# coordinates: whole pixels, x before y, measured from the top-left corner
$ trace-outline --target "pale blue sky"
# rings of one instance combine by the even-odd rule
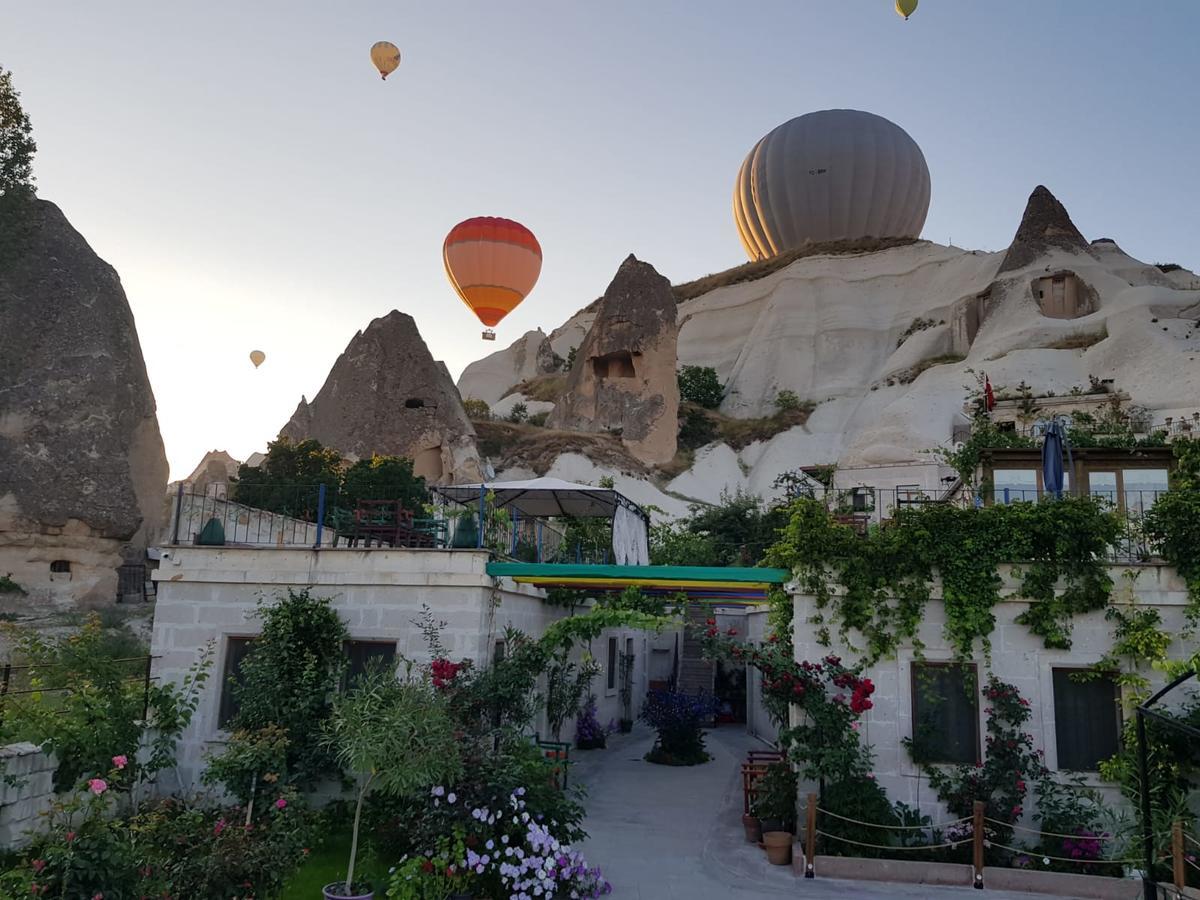
[[[632,251],[678,282],[744,262],[729,210],[733,179],[744,154],[763,133],[792,116],[835,106],[869,110],[898,122],[922,147],[932,173],[932,199],[925,238],[991,250],[1008,244],[1031,188],[1043,182],[1063,201],[1087,237],[1110,236],[1138,258],[1200,266],[1200,53],[1200,2],[1080,0],[925,0],[907,24],[894,14],[890,0],[779,0],[770,3],[655,0],[358,3],[208,0],[203,3],[2,0],[0,64],[12,69],[39,141],[39,193],[60,205],[97,251],[119,270],[137,319],[174,478],[187,473],[206,449],[223,447],[241,458],[273,437],[303,393],[312,398],[352,333],[394,307],[413,314],[433,352],[454,371],[533,327],[551,328],[602,292],[623,256]],[[514,217],[536,232],[546,256],[540,283],[524,305],[502,323],[494,346],[445,281],[439,250],[447,229],[473,214]],[[383,84],[368,63],[367,48],[381,38],[401,46],[401,68]],[[269,355],[257,372],[245,357],[257,346]]]

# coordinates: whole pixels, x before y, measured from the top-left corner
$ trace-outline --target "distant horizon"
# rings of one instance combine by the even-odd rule
[[[1086,239],[1109,238],[1138,260],[1200,268],[1200,171],[1193,159],[1200,128],[1183,101],[1200,78],[1200,3],[1167,0],[1143,9],[1096,0],[997,6],[926,1],[906,23],[887,0],[842,3],[765,1],[749,9],[715,0],[645,4],[622,0],[596,8],[533,0],[510,8],[479,2],[400,9],[382,0],[336,9],[310,2],[214,3],[181,9],[135,0],[110,8],[67,0],[10,10],[0,39],[0,63],[11,71],[40,148],[34,163],[40,196],[54,203],[122,279],[136,321],[174,480],[186,476],[212,448],[242,459],[277,435],[301,398],[313,398],[352,335],[394,308],[414,316],[431,353],[454,373],[539,326],[546,334],[601,294],[630,251],[679,285],[745,263],[729,207],[737,168],[754,142],[783,121],[818,109],[859,108],[893,120],[921,146],[932,176],[932,198],[922,240],[995,253],[1008,245],[1031,191],[1042,183],[1061,201]],[[482,327],[454,294],[441,267],[441,240],[455,223],[478,214],[511,217],[533,230],[545,252],[541,279],[525,302],[499,325],[494,345],[478,340]],[[367,50],[381,38],[400,46],[402,64],[384,83],[371,67]],[[247,359],[253,348],[268,355],[258,370]]]

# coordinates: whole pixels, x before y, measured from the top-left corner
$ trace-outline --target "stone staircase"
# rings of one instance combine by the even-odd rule
[[[715,663],[702,657],[699,635],[704,629],[710,611],[705,604],[693,603],[688,607],[686,628],[682,645],[678,686],[679,692],[691,694],[713,693],[715,686]]]

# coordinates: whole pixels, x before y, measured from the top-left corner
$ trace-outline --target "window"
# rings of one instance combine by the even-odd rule
[[[63,574],[61,573],[69,574],[71,570],[71,565],[69,560],[55,560],[50,563],[50,573]]]
[[[381,665],[389,667],[394,665],[396,654],[396,643],[392,641],[348,640],[343,643],[343,648],[348,660],[346,683],[351,684],[373,667]]]
[[[228,637],[225,656],[222,672],[221,693],[218,717],[218,727],[225,728],[238,712],[239,706],[233,690],[232,679],[240,673],[241,665],[252,649],[254,638],[248,637]]]
[[[1036,469],[997,469],[993,471],[994,503],[1003,504],[1020,501],[1036,501],[1038,494],[1038,481]]]
[[[976,763],[979,758],[979,720],[976,670],[974,665],[914,663],[912,667],[913,743],[917,758],[925,762],[965,764]]]
[[[1052,670],[1058,765],[1059,770],[1082,771],[1097,771],[1099,762],[1119,752],[1121,724],[1120,689],[1111,675],[1103,674],[1092,677],[1085,681],[1079,680],[1080,670],[1056,668]]]
[[[1088,475],[1089,493],[1093,497],[1116,507],[1118,498],[1117,473],[1113,471],[1089,471]]]
[[[1122,476],[1126,508],[1129,511],[1143,512],[1152,506],[1160,494],[1168,490],[1168,471],[1164,469],[1139,469],[1123,469]]]
[[[632,355],[629,351],[619,351],[602,356],[592,358],[594,376],[598,378],[631,378],[637,376]]]
[[[607,650],[607,690],[611,691],[616,689],[617,669],[617,658],[618,638],[609,636]]]
[[[495,641],[493,659],[493,664],[497,664],[503,661],[506,656],[506,644],[504,640]]]

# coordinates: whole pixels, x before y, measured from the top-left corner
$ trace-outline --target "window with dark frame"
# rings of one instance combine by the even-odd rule
[[[925,763],[973,764],[979,761],[979,709],[977,671],[973,664],[913,663],[912,668],[912,698],[913,744],[918,759]]]
[[[1088,674],[1086,678],[1081,677],[1087,670],[1056,668],[1052,670],[1056,743],[1059,769],[1080,772],[1097,772],[1100,762],[1116,754],[1121,749],[1121,704],[1120,687],[1110,673]]]
[[[346,685],[353,684],[354,680],[366,673],[370,667],[381,665],[385,667],[394,666],[396,655],[396,641],[356,640],[343,641],[343,649],[348,659]]]
[[[608,660],[607,665],[607,690],[613,690],[616,688],[617,678],[617,659],[618,639],[615,637],[609,637],[608,642],[607,656]]]
[[[226,728],[237,714],[239,707],[233,688],[232,679],[239,673],[243,662],[251,652],[254,639],[253,637],[228,637],[222,673],[221,692],[218,717],[218,728]]]

